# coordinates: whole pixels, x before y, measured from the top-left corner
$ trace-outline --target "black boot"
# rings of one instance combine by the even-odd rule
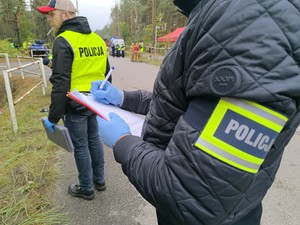
[[[95,198],[94,192],[93,190],[91,191],[86,190],[81,188],[80,185],[72,184],[71,184],[68,189],[69,194],[75,197],[83,198],[83,199],[87,200],[91,200]]]

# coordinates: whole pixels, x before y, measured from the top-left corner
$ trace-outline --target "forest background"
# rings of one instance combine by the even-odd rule
[[[185,26],[187,19],[184,15],[180,13],[170,0],[119,0],[111,10],[110,19],[111,22],[105,26],[102,30],[95,30],[102,38],[108,40],[113,37],[123,38],[129,47],[129,43],[143,41],[146,45],[150,45],[154,46],[155,44],[159,47],[167,47],[173,43],[156,43],[157,38],[167,34],[179,27]],[[46,16],[40,13],[36,10],[37,6],[46,5],[49,0],[0,0],[0,40],[6,39],[14,44],[17,48],[21,48],[26,43],[33,43],[34,40],[41,39],[45,40],[50,46],[54,39],[52,35],[46,35],[50,29]],[[101,20],[101,14],[99,11],[99,20]],[[0,48],[1,53],[1,45]]]

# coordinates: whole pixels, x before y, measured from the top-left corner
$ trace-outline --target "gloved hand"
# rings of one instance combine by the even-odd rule
[[[120,106],[123,101],[123,91],[120,90],[115,87],[108,81],[105,84],[103,88],[104,89],[99,89],[99,88],[103,81],[102,80],[100,81],[96,81],[92,82],[90,92],[94,97],[96,100],[102,103],[107,104],[112,104],[116,106]]]
[[[120,117],[116,114],[112,112],[113,113],[109,113],[110,121],[108,121],[98,116],[97,115],[98,127],[99,135],[102,140],[108,147],[112,148],[115,144],[122,136],[131,134],[129,127],[121,117]]]
[[[45,121],[44,119],[44,124],[46,127],[50,132],[50,133],[54,133],[54,128],[55,124],[51,122],[47,119]]]
[[[49,60],[48,56],[45,56],[43,59],[43,63],[46,67],[50,62],[50,58]]]

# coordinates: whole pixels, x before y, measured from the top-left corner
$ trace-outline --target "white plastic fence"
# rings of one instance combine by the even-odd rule
[[[42,85],[42,91],[44,96],[46,94],[45,89],[47,86],[44,68],[43,65],[43,61],[41,57],[39,60],[14,68],[3,71],[3,74],[6,92],[12,121],[13,127],[14,132],[17,132],[18,128],[16,116],[14,106],[16,103],[23,99],[24,96],[28,94],[39,85]],[[40,75],[42,79],[43,80],[39,83],[37,85],[27,92],[20,98],[15,102],[13,102],[13,98],[11,88],[10,86],[9,75],[11,72],[19,70],[23,70],[23,69],[36,64],[38,64],[40,71]],[[22,77],[24,80],[24,75],[22,71]]]
[[[6,65],[5,66],[1,65],[0,64],[0,68],[4,68],[9,70],[11,68],[10,65],[8,53],[0,53],[0,57],[2,55],[4,55],[6,61]],[[10,76],[11,78],[11,75]]]
[[[39,73],[34,72],[27,70],[26,70],[22,68],[20,70],[22,78],[23,80],[24,78],[24,72],[29,73],[35,75],[42,75]],[[21,59],[29,59],[31,61],[34,59],[31,57],[21,56],[17,56],[17,60],[18,60],[19,67],[22,67]]]

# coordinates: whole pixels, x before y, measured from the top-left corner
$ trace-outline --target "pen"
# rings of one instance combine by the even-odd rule
[[[107,75],[106,76],[106,77],[101,84],[99,88],[99,89],[103,89],[104,86],[106,82],[107,82],[111,75],[113,70],[116,68],[112,67],[111,68]]]

